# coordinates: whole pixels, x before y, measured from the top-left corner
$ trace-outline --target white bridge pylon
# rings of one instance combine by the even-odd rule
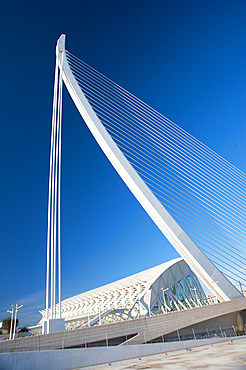
[[[62,97],[62,75],[61,71],[64,53],[60,53],[56,57],[53,102],[50,152],[49,175],[48,209],[47,242],[47,256],[46,279],[46,320],[61,319],[61,250],[60,205],[60,201],[61,195],[60,191],[61,185],[61,141]],[[56,312],[56,305],[57,289],[58,291],[59,313]],[[45,332],[53,331],[46,322]],[[49,302],[50,304],[50,313],[49,310]]]
[[[107,157],[115,169],[139,202],[165,236],[187,263],[200,278],[204,283],[217,297],[221,301],[226,301],[243,297],[240,293],[228,279],[222,274],[178,224],[163,205],[157,198],[135,170],[110,135],[93,109],[79,85],[69,65],[65,50],[65,35],[61,35],[57,42],[56,55],[62,78],[69,93],[82,117],[92,134]]]

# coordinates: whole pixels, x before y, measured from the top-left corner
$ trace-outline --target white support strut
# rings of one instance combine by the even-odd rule
[[[61,129],[62,107],[62,74],[61,74],[63,59],[63,53],[58,52],[58,48],[56,51],[56,60],[54,86],[51,136],[50,153],[49,181],[48,204],[47,246],[47,256],[46,279],[46,320],[51,319],[56,319],[56,305],[57,287],[56,283],[57,279],[57,266],[58,268],[58,291],[59,317],[61,320],[61,254],[60,203],[60,199],[61,193],[60,189],[61,183]]]
[[[243,297],[240,293],[203,253],[184,231],[154,195],[125,157],[109,134],[92,108],[90,104],[81,90],[68,64],[65,51],[65,35],[61,35],[57,43],[57,53],[63,54],[63,65],[59,64],[63,80],[72,99],[86,124],[101,148],[115,169],[139,202],[165,236],[193,270],[201,279],[210,290],[216,294],[217,298],[221,301],[226,301]]]

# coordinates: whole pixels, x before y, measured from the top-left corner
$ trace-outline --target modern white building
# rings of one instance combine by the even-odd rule
[[[117,281],[61,301],[61,315],[65,320],[66,330],[91,326],[100,325],[160,314],[165,314],[171,311],[184,310],[191,308],[208,305],[210,304],[196,276],[185,261],[181,257]],[[41,326],[46,316],[46,310],[40,311],[43,317],[37,326]],[[57,304],[56,309],[58,316],[59,308]]]

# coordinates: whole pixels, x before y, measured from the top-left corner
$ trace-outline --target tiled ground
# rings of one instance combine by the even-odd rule
[[[164,370],[204,369],[208,370],[213,369],[246,369],[246,340],[232,341],[234,342],[219,345],[215,345],[205,348],[194,349],[181,351],[175,354],[164,354],[136,360],[132,360],[125,362],[120,362],[116,364],[109,364],[106,366],[100,367],[100,370],[107,369],[117,370],[140,369],[166,369]]]

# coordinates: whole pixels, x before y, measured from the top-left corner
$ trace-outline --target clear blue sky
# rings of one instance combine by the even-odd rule
[[[223,0],[194,1],[172,0],[147,1],[143,0],[37,1],[2,0],[0,18],[1,40],[1,53],[0,60],[1,74],[0,197],[0,245],[1,249],[0,320],[7,316],[6,310],[17,302],[25,306],[19,311],[20,325],[35,324],[39,319],[38,310],[44,308],[45,294],[46,235],[48,172],[52,98],[56,39],[64,32],[67,36],[67,49],[136,95],[195,136],[244,171],[246,170],[246,127],[246,2],[242,0],[229,1]],[[85,126],[65,90],[63,110],[62,221],[62,259],[63,299],[124,277],[174,258],[177,254],[145,213],[110,165]]]

